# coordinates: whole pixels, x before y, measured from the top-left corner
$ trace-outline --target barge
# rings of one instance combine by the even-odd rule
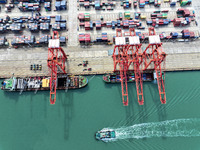
[[[1,89],[5,91],[34,91],[39,90],[37,91],[44,90],[50,90],[50,77],[46,77],[46,76],[44,77],[32,77],[22,78],[14,77],[3,80],[1,84],[3,84],[2,85]],[[57,90],[76,89],[82,88],[86,86],[88,84],[88,80],[86,77],[82,76],[76,76],[70,75],[72,76],[65,75],[61,75],[57,77]]]
[[[121,82],[121,78],[119,72],[118,74],[116,73],[111,73],[113,74],[109,74],[103,75],[103,80],[107,83],[119,83]],[[153,81],[157,79],[156,76],[155,72],[151,72],[149,73],[143,73],[143,81]],[[127,74],[127,82],[135,82],[135,75],[134,73],[131,73]]]

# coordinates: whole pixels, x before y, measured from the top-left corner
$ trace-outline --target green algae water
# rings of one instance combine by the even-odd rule
[[[200,112],[200,71],[187,71],[185,72],[170,72],[166,73],[166,91],[167,103],[163,106],[159,99],[157,85],[144,82],[144,105],[140,106],[137,101],[135,83],[129,83],[129,106],[123,106],[121,98],[121,89],[120,84],[108,84],[104,83],[101,76],[88,76],[89,82],[88,86],[82,89],[64,91],[57,91],[57,100],[55,105],[49,105],[49,91],[39,91],[35,94],[32,92],[23,92],[20,96],[19,92],[6,92],[0,91],[0,150],[91,150],[200,150],[199,126]],[[100,141],[95,141],[95,132],[106,127],[117,129],[122,133],[122,138],[114,142],[105,143]]]

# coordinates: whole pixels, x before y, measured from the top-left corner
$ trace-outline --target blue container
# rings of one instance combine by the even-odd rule
[[[61,3],[61,10],[66,10],[66,0],[62,0]]]
[[[170,7],[172,7],[176,6],[176,3],[172,3],[171,2]]]
[[[190,34],[188,33],[186,34],[185,32],[182,37],[185,38],[189,38],[190,36]]]
[[[58,22],[62,21],[61,20],[61,15],[56,15],[55,17],[55,21]]]
[[[97,42],[102,42],[102,38],[98,37],[96,39]]]
[[[186,19],[188,25],[189,21],[189,17],[184,18]]]
[[[152,20],[150,20],[146,22],[148,24],[146,25],[151,25],[152,24]]]
[[[66,37],[62,36],[60,38],[60,42],[62,43],[66,43]]]
[[[61,23],[60,26],[62,30],[65,30],[66,28],[66,23]]]
[[[178,37],[178,33],[176,32],[171,32],[170,35],[171,35],[173,39]]]
[[[56,1],[55,3],[55,7],[57,11],[60,11],[61,9],[61,2],[60,1]]]
[[[0,4],[6,4],[7,2],[7,0],[0,0]]]

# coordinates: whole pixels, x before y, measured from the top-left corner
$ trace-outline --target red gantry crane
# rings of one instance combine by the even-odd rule
[[[152,26],[150,29],[149,27],[149,44],[146,48],[143,53],[143,61],[144,69],[142,70],[146,70],[149,67],[151,63],[153,63],[155,72],[156,74],[157,81],[159,93],[161,103],[164,104],[166,103],[165,84],[164,86],[164,75],[165,62],[166,54],[162,49],[162,43],[161,43],[159,35],[156,35],[155,30]]]
[[[54,30],[52,39],[49,40],[48,57],[47,63],[48,67],[50,70],[51,75],[50,82],[50,104],[55,104],[56,98],[57,78],[58,70],[58,69],[63,73],[67,74],[66,73],[65,68],[65,62],[67,58],[67,56],[64,51],[60,46],[59,35],[57,31],[55,31]]]
[[[123,103],[126,107],[128,104],[128,93],[127,78],[128,64],[129,62],[127,54],[127,45],[125,39],[126,38],[122,36],[122,31],[121,29],[117,29],[116,32],[115,45],[112,57],[113,57],[114,67],[114,72],[120,72],[121,83],[122,97]],[[120,69],[117,69],[117,65],[118,67]]]
[[[136,36],[136,33],[134,28],[130,28],[129,31],[130,36],[129,37],[129,43],[127,47],[127,52],[130,59],[129,63],[129,67],[132,63],[133,66],[135,77],[136,86],[137,94],[138,101],[140,105],[143,105],[144,101],[143,92],[143,83],[142,66],[142,52],[141,48],[142,44],[140,44],[140,41],[139,36]]]

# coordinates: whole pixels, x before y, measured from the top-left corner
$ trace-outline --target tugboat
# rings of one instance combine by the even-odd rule
[[[50,90],[50,77],[33,77],[21,78],[11,77],[13,78],[8,78],[6,79],[1,83],[2,85],[1,89],[5,91],[35,91],[46,90]],[[88,83],[88,79],[86,77],[80,76],[76,76],[70,75],[72,76],[64,75],[59,75],[57,78],[57,89],[60,90],[73,89],[77,89],[85,87]]]
[[[96,138],[96,140],[100,140],[104,142],[107,142],[115,140],[116,136],[115,131],[114,130],[105,128],[106,129],[99,130],[101,131],[96,132],[95,136]]]

